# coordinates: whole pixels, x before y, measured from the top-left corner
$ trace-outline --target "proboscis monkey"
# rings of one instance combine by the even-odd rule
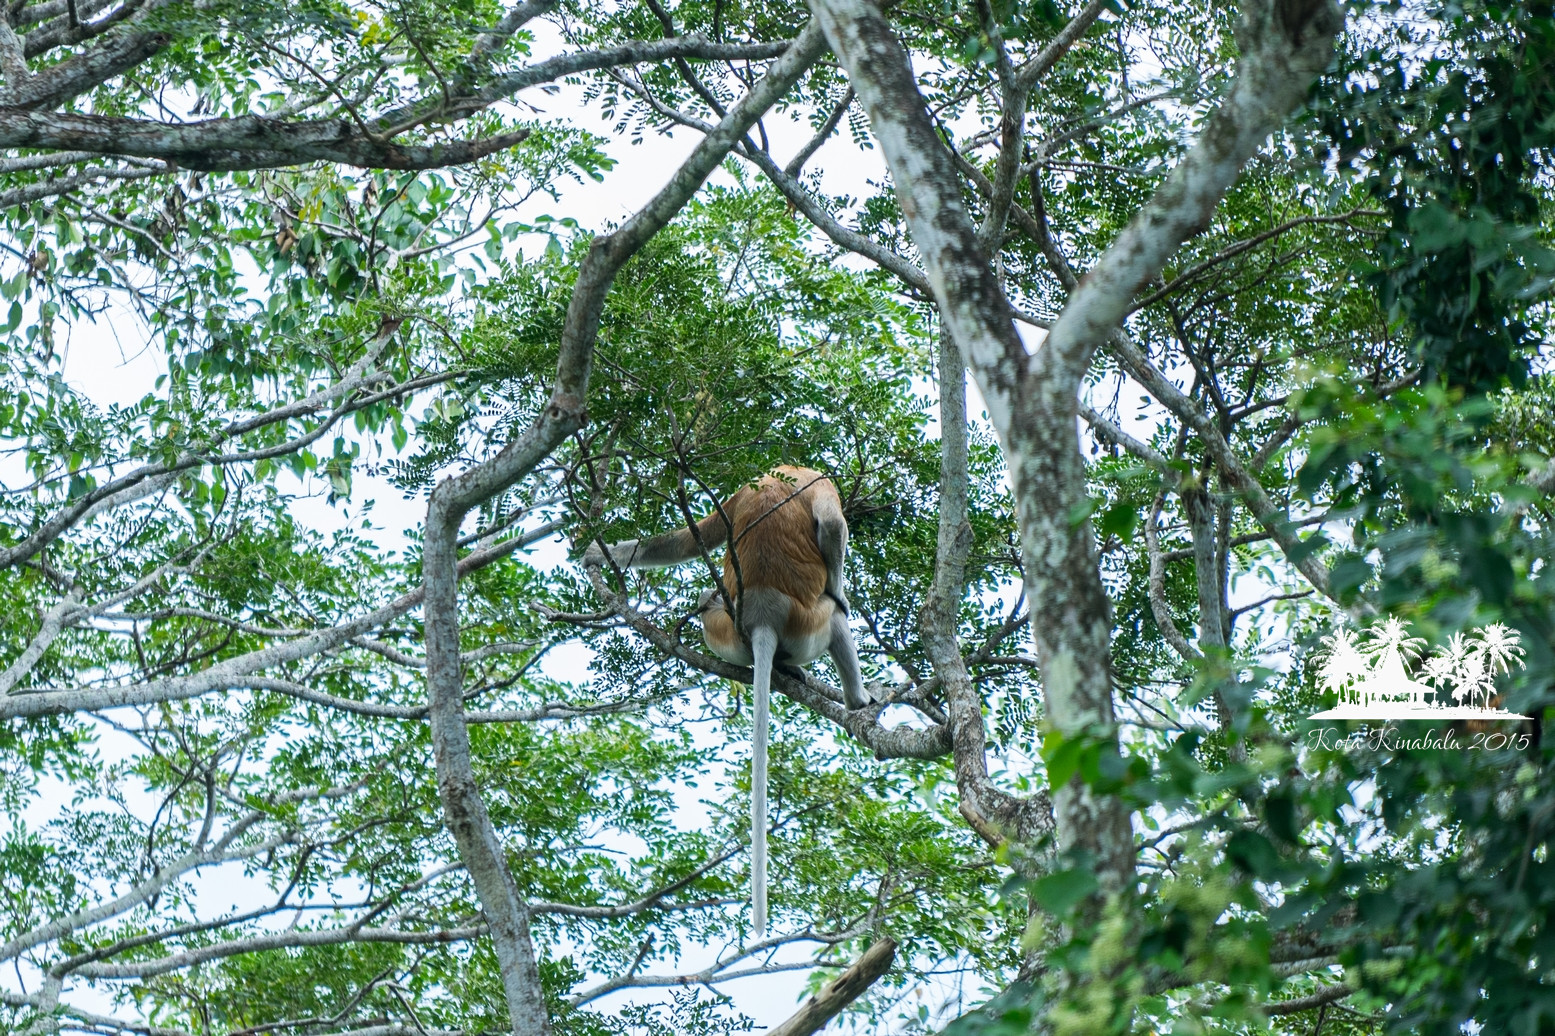
[[[724,505],[690,528],[608,546],[610,557],[618,566],[634,568],[668,567],[697,557],[702,550],[732,542],[724,563],[724,593],[740,618],[743,636],[716,589],[703,595],[699,608],[708,647],[726,662],[753,667],[752,860],[752,902],[756,935],[764,933],[766,918],[767,751],[771,670],[775,661],[800,666],[829,651],[839,673],[847,706],[853,710],[871,704],[862,682],[856,646],[847,622],[849,608],[842,578],[848,531],[836,487],[822,474],[811,469],[782,466],[734,494]],[[592,543],[583,556],[585,566],[603,566],[606,552]]]

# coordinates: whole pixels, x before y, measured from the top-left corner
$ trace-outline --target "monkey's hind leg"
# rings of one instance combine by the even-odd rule
[[[830,640],[828,649],[841,679],[846,703],[849,709],[859,709],[871,704],[871,699],[864,689],[856,646],[844,610],[834,610],[830,620]]]

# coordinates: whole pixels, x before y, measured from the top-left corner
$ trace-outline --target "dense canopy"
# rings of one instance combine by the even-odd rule
[[[1541,727],[1555,700],[1555,343],[1555,7],[1543,0],[1243,0],[1238,4],[1067,2],[576,0],[15,0],[0,18],[0,1032],[167,1036],[432,1036],[854,1031],[887,1033],[1545,1033],[1555,1029],[1555,741]],[[852,527],[846,591],[874,705],[850,711],[827,662],[777,671],[771,770],[772,923],[758,938],[749,911],[750,671],[707,654],[693,614],[715,559],[653,572],[579,566],[584,547],[685,526],[779,463],[826,471]],[[1531,717],[1401,722],[1309,717],[1356,700],[1368,665],[1458,705]]]

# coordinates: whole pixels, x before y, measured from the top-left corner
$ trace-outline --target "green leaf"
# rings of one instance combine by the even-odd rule
[[[1103,541],[1115,538],[1119,540],[1127,540],[1137,526],[1141,518],[1138,506],[1126,501],[1121,501],[1104,510],[1097,526],[1097,531]]]
[[[1233,833],[1227,842],[1226,851],[1227,857],[1237,866],[1252,876],[1264,880],[1276,880],[1284,873],[1285,869],[1278,852],[1268,838],[1256,831],[1240,830]]]
[[[1099,883],[1091,870],[1075,868],[1056,872],[1037,879],[1029,884],[1032,896],[1043,908],[1056,917],[1066,917],[1072,909],[1099,889]]]

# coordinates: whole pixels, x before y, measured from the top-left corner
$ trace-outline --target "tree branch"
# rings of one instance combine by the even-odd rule
[[[877,759],[900,758],[932,759],[941,757],[951,750],[951,735],[947,726],[885,728],[878,721],[886,703],[878,703],[862,709],[850,710],[843,705],[841,692],[822,683],[805,672],[800,680],[775,667],[772,676],[772,688],[845,730],[874,753]],[[655,625],[606,585],[598,568],[592,568],[589,575],[595,591],[612,611],[648,642],[665,653],[712,675],[745,683],[753,681],[752,670],[694,651]]]
[[[254,115],[177,124],[135,119],[0,107],[0,147],[77,151],[157,159],[200,171],[228,171],[283,167],[321,161],[370,168],[420,170],[467,164],[523,142],[531,131],[524,129],[475,140],[450,140],[428,145],[396,144],[389,140],[368,138],[348,119],[301,121]]]
[[[0,720],[16,717],[45,716],[188,699],[219,690],[250,685],[251,673],[330,651],[411,611],[423,601],[424,588],[417,588],[362,617],[280,645],[274,645],[229,658],[198,673],[144,683],[106,687],[30,688],[0,698]],[[519,536],[458,559],[458,574],[467,574],[502,559],[524,545],[524,537]]]
[[[814,154],[831,136],[836,130],[847,110],[854,101],[854,90],[849,86],[828,117],[810,139],[783,168],[783,173],[790,178],[797,178],[804,166]]]
[[[1356,990],[1342,983],[1338,983],[1321,989],[1309,995],[1288,1000],[1265,1004],[1261,1007],[1265,1013],[1275,1016],[1282,1016],[1296,1013],[1336,1002],[1354,994]]]
[[[0,192],[0,211],[9,208],[68,193],[88,184],[111,180],[137,180],[172,172],[174,167],[165,163],[156,165],[90,169],[73,176],[43,180]]]
[[[1202,660],[1200,652],[1189,643],[1176,624],[1165,595],[1165,556],[1160,548],[1158,522],[1165,499],[1165,490],[1157,493],[1144,525],[1145,541],[1150,564],[1148,589],[1151,612],[1158,628],[1169,645],[1185,661],[1192,663]]]
[[[8,11],[0,11],[0,72],[4,77],[4,85],[0,89],[0,98],[8,95],[14,90],[21,89],[31,78],[31,73],[26,60],[22,42],[13,29]]]
[[[958,636],[961,603],[965,593],[965,569],[972,542],[972,530],[967,518],[968,450],[964,363],[948,331],[941,329],[938,367],[941,449],[939,523],[934,579],[919,616],[924,642],[946,696],[961,812],[979,835],[996,847],[1007,836],[1030,845],[1053,829],[1052,805],[1043,791],[1025,800],[997,788],[989,778],[986,758],[988,737],[982,713],[983,702],[967,671]]]
[[[893,939],[885,938],[876,942],[852,965],[805,1002],[795,1014],[767,1031],[766,1036],[807,1036],[818,1031],[888,971],[894,961],[896,945]]]

